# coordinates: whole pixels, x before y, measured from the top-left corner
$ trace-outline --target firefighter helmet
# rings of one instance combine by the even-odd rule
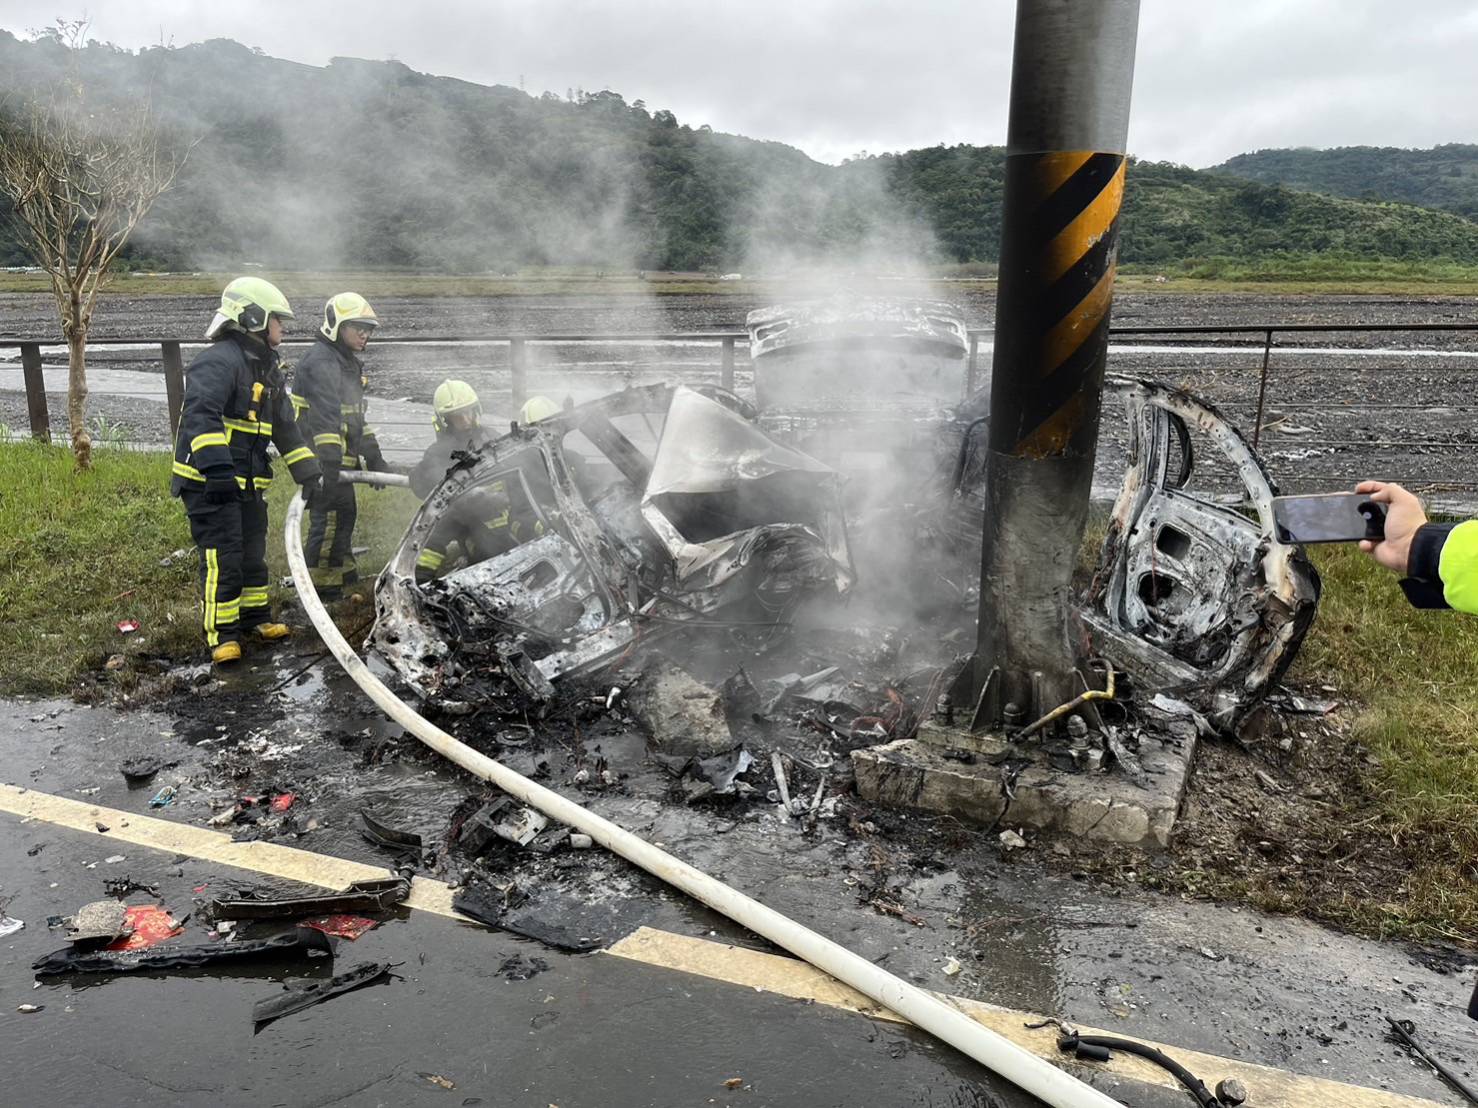
[[[434,414],[433,423],[436,432],[447,431],[449,417],[470,410],[474,421],[474,427],[480,420],[482,410],[478,396],[471,386],[461,380],[449,379],[438,386],[433,395]]]
[[[223,291],[220,306],[206,332],[206,338],[215,339],[226,329],[233,327],[252,334],[258,334],[266,330],[269,317],[275,315],[284,319],[293,319],[294,315],[287,299],[277,287],[262,278],[252,277],[239,277],[230,282]]]
[[[324,323],[320,329],[322,334],[333,342],[338,340],[340,327],[345,323],[353,323],[360,326],[373,329],[380,323],[374,310],[362,296],[353,292],[345,292],[336,295],[326,302],[324,313]]]
[[[520,409],[518,421],[521,425],[530,425],[559,414],[561,409],[553,400],[541,395],[530,398]]]

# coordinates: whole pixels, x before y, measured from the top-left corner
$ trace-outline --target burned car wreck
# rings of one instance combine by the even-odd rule
[[[705,386],[646,386],[587,402],[459,456],[424,503],[378,583],[371,644],[415,693],[444,707],[551,700],[561,683],[627,662],[639,650],[684,629],[714,640],[747,628],[774,635],[808,598],[863,596],[835,626],[934,626],[934,651],[920,666],[949,665],[943,631],[969,634],[978,582],[984,393],[970,391],[963,326],[947,306],[928,301],[864,305],[854,329],[831,301],[809,314],[794,307],[750,314],[757,408],[726,390]],[[1155,382],[1110,376],[1105,397],[1124,411],[1123,424],[1105,412],[1098,496],[1117,491],[1095,567],[1084,571],[1077,612],[1088,653],[1109,663],[1136,692],[1163,693],[1216,731],[1235,732],[1287,670],[1315,616],[1320,582],[1300,549],[1277,542],[1272,520],[1273,483],[1246,441],[1220,413],[1184,392]],[[926,383],[858,431],[856,402],[832,396],[842,365],[870,348],[869,374]],[[451,555],[435,575],[417,570],[424,551],[451,538]],[[922,720],[938,710],[943,681],[907,714]],[[828,386],[820,404],[804,387],[815,378]],[[861,575],[849,546],[848,527],[857,538]],[[906,607],[875,603],[907,594]]]
[[[855,579],[841,507],[840,474],[761,431],[752,408],[731,393],[716,388],[647,386],[600,398],[511,433],[477,451],[460,455],[419,511],[378,583],[372,645],[412,689],[444,705],[488,703],[515,692],[538,702],[552,698],[558,681],[599,670],[666,631],[692,624],[774,626],[805,597],[820,590],[846,593]],[[455,552],[434,577],[417,579],[417,563],[433,536],[453,538]]]

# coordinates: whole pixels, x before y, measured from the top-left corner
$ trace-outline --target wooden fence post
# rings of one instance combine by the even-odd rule
[[[184,380],[180,341],[162,341],[161,349],[172,443],[177,436],[184,391]]]
[[[21,357],[31,433],[34,438],[44,443],[51,443],[51,435],[40,347],[38,343],[23,343],[21,347]]]
[[[726,389],[732,391],[734,384],[735,358],[735,337],[729,336],[722,339],[721,386]]]

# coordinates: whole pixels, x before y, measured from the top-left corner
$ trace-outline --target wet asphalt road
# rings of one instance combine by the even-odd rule
[[[4,1044],[4,1103],[34,1105],[494,1105],[572,1108],[650,1108],[695,1105],[894,1105],[927,1108],[1031,1108],[1038,1103],[912,1029],[596,953],[573,956],[518,937],[425,913],[400,910],[354,943],[340,942],[333,966],[269,960],[221,973],[206,968],[108,977],[53,977],[34,988],[31,961],[66,944],[45,920],[102,897],[104,878],[126,876],[159,892],[130,894],[129,903],[161,903],[177,915],[195,911],[178,942],[211,943],[198,903],[231,890],[257,887],[302,894],[316,889],[0,814],[0,899],[26,929],[0,942],[0,1044]],[[130,788],[113,767],[124,753],[176,751],[190,765],[190,742],[213,738],[214,727],[146,711],[128,715],[44,703],[7,705],[0,740],[6,780],[128,811],[195,818],[185,805],[151,812],[146,803],[159,784],[181,776],[167,767],[148,787]],[[252,1031],[251,1004],[277,990],[283,977],[319,979],[374,960],[397,962],[396,976]],[[385,863],[355,835],[327,829],[292,845]],[[358,799],[430,795],[412,784],[425,770],[396,767],[357,794]],[[701,916],[669,909],[627,918],[688,920],[688,931]],[[20,1004],[42,1004],[40,1013],[19,1013]],[[255,938],[282,930],[260,923]]]
[[[219,974],[207,968],[105,978],[52,978],[33,989],[30,960],[65,945],[45,917],[97,898],[104,873],[156,885],[165,906],[187,911],[196,887],[208,895],[254,876],[130,846],[122,863],[102,863],[107,846],[78,832],[57,832],[0,816],[0,885],[27,929],[0,943],[0,1043],[4,1043],[4,1103],[15,1105],[245,1105],[493,1105],[576,1108],[708,1105],[897,1105],[962,1108],[1036,1104],[1030,1097],[997,1094],[977,1067],[912,1030],[599,954],[568,956],[520,939],[423,913],[396,915],[353,943],[341,942],[333,967],[269,961]],[[321,979],[364,961],[399,962],[394,976],[252,1031],[251,1004],[276,992],[284,975]],[[203,925],[192,920],[182,941],[205,942]],[[38,1014],[17,1013],[21,1003],[44,1005]],[[741,1076],[743,1088],[730,1091],[723,1082]],[[453,1083],[448,1090],[425,1074]],[[136,892],[130,902],[154,902]]]
[[[286,883],[0,814],[0,896],[26,929],[0,942],[0,1030],[8,1104],[464,1104],[591,1106],[764,1105],[1030,1106],[1033,1102],[922,1035],[860,1016],[598,954],[571,956],[527,940],[425,913],[400,913],[337,954],[338,973],[361,961],[401,961],[397,979],[337,998],[251,1034],[250,1005],[302,971],[300,962],[221,974],[205,969],[32,987],[31,960],[64,945],[45,920],[102,897],[105,876],[158,884],[159,900],[179,913],[221,890],[254,884],[285,891]],[[819,841],[805,841],[761,804],[735,820],[654,802],[640,738],[592,736],[631,778],[616,794],[581,801],[922,986],[1322,1077],[1462,1103],[1383,1039],[1385,1013],[1414,1019],[1442,1058],[1472,1071],[1478,1036],[1460,1016],[1473,970],[1463,957],[1353,939],[1298,921],[1087,885],[1027,863],[1002,865],[982,835],[947,857],[900,857],[891,894],[923,920],[919,927],[860,906],[849,887],[866,874],[872,847],[827,827]],[[313,670],[267,693],[301,662],[284,653],[192,703],[126,713],[54,702],[0,704],[0,780],[54,794],[200,826],[229,797],[280,783],[298,789],[298,809],[321,825],[286,845],[385,866],[387,856],[358,837],[351,813],[367,802],[395,822],[435,834],[473,783],[403,741],[338,676]],[[600,851],[577,854],[561,877],[532,877],[531,912],[613,940],[642,925],[754,947],[756,940]],[[120,759],[149,751],[172,763],[145,789],[130,789],[115,768]],[[568,757],[511,748],[505,759],[528,772],[544,757],[550,784],[567,788]],[[1124,1103],[1149,1108],[1190,1103],[1178,1094],[1136,1085]],[[511,958],[542,959],[550,968],[520,982],[500,968]],[[179,785],[178,802],[150,814],[147,801],[160,782]],[[940,972],[950,955],[967,967],[955,978]],[[191,919],[190,941],[206,941],[204,920]],[[454,1091],[429,1082],[425,1072],[453,1081]],[[46,1005],[38,1014],[17,1013],[21,1003]],[[736,1076],[749,1090],[724,1088]]]

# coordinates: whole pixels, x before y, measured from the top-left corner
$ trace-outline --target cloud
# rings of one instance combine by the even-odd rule
[[[395,57],[416,69],[482,83],[523,84],[530,93],[609,87],[690,123],[796,145],[821,161],[943,143],[998,143],[1004,140],[1014,8],[1010,1],[720,0],[706,4],[661,0],[616,4],[584,0],[452,0],[420,6],[372,0],[352,5],[256,0],[246,22],[237,9],[171,0],[112,0],[94,14],[95,36],[128,47],[231,36],[274,55],[321,66],[332,56]],[[1400,16],[1386,0],[1143,0],[1130,147],[1139,156],[1205,166],[1242,151],[1271,146],[1368,144],[1418,146],[1468,139],[1478,130],[1478,106],[1470,60],[1478,49],[1478,19],[1467,0],[1430,0]],[[0,27],[19,32],[55,19],[53,0],[0,0]]]

